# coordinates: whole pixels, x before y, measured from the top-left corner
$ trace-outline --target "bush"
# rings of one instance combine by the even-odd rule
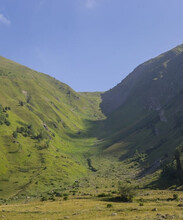
[[[49,200],[54,201],[55,201],[55,198],[52,194],[49,198]]]
[[[102,194],[98,194],[98,197],[104,197],[108,196],[104,193],[100,193]]]
[[[67,199],[68,201],[68,196],[66,196],[62,199],[66,201]]]
[[[132,202],[134,197],[136,194],[135,189],[132,185],[126,184],[125,185],[121,185],[119,186],[119,190],[121,201],[126,202]]]
[[[178,200],[180,199],[178,197],[180,196],[177,194],[173,194],[173,200],[179,201]]]
[[[107,208],[112,208],[114,206],[111,204],[107,204]]]
[[[26,125],[28,124],[24,124],[23,126],[19,127],[16,128],[16,132],[19,133],[20,133],[25,137],[30,137],[34,139],[35,139],[35,131],[32,125],[30,124]]]
[[[43,196],[42,198],[41,196],[41,201],[47,201],[49,199],[47,197]]]
[[[6,119],[4,123],[8,126],[10,126],[12,124],[7,120]]]
[[[68,197],[69,194],[68,193],[64,193],[63,196]]]
[[[19,101],[19,105],[22,106],[24,106],[24,102],[23,101]]]
[[[171,161],[165,164],[164,165],[162,169],[161,178],[166,180],[166,183],[167,181],[169,185],[182,185],[183,183],[183,165],[182,161],[183,151],[183,144],[182,144],[178,146],[175,151],[174,156]]]
[[[58,197],[62,197],[62,193],[58,192],[55,192],[55,196]]]
[[[143,203],[145,200],[142,198],[140,198],[139,201]]]
[[[18,134],[15,130],[12,134],[12,136],[16,139],[18,136]]]

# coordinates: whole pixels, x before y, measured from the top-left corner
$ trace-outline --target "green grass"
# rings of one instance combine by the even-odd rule
[[[127,220],[136,219],[148,219],[152,220],[157,219],[182,219],[183,216],[182,211],[182,202],[173,200],[172,201],[168,201],[169,198],[173,198],[173,191],[160,191],[144,190],[142,191],[138,191],[138,194],[133,202],[131,203],[116,202],[104,201],[103,198],[90,196],[83,196],[77,195],[68,197],[68,200],[64,200],[63,198],[56,197],[56,201],[46,201],[42,202],[36,201],[31,201],[31,198],[28,198],[20,203],[4,205],[2,204],[0,207],[0,217],[8,219],[51,219],[55,220],[66,219],[87,219],[91,220],[96,219],[96,220],[101,219],[123,219]],[[182,200],[183,196],[182,192],[178,192],[179,198]],[[139,205],[143,200],[143,206]],[[108,207],[110,203],[112,206]]]
[[[181,63],[182,45],[169,52],[143,64],[134,71],[134,79],[129,76],[118,86],[104,94],[99,92],[91,93],[78,93],[65,84],[45,74],[37,72],[0,56],[0,104],[4,107],[8,106],[12,110],[7,110],[9,126],[5,124],[0,125],[0,198],[21,198],[29,195],[34,197],[49,193],[52,190],[63,190],[71,187],[74,182],[79,180],[82,186],[79,190],[85,193],[89,190],[99,191],[103,193],[107,189],[118,184],[118,181],[131,181],[143,187],[158,178],[159,172],[146,177],[143,184],[139,183],[137,177],[143,168],[150,168],[154,162],[170,160],[176,147],[182,140],[182,97],[181,90],[183,85],[179,82],[181,70]],[[20,127],[26,128],[31,125],[33,130],[22,133],[18,132],[18,137],[14,138],[12,134]],[[174,80],[176,84],[174,89],[175,97],[166,100],[173,93],[168,85]],[[160,103],[167,122],[160,120],[160,113],[158,103]],[[128,97],[123,106],[123,94],[127,93]],[[109,107],[115,105],[119,107],[111,112]],[[137,158],[137,150],[142,159]],[[106,117],[103,112],[110,113]],[[109,99],[109,104],[104,98]]]
[[[48,191],[52,188],[63,188],[76,179],[87,174],[88,170],[85,155],[87,155],[91,148],[97,141],[96,137],[89,136],[88,133],[92,128],[92,123],[97,120],[104,119],[104,115],[100,112],[99,104],[101,100],[100,93],[77,93],[68,86],[47,75],[35,71],[8,60],[0,56],[1,65],[0,66],[0,104],[11,107],[11,110],[7,112],[9,116],[8,119],[11,123],[11,126],[0,125],[0,144],[1,148],[0,155],[0,160],[1,164],[0,169],[0,197],[7,198],[23,194],[30,194],[37,195],[43,192]],[[42,129],[46,134],[45,139],[40,141],[29,137],[25,137],[19,133],[17,139],[12,138],[12,134],[17,128],[22,126],[22,124],[31,124],[36,136]],[[40,150],[47,141],[49,141],[49,148]],[[24,103],[22,107],[20,101]]]

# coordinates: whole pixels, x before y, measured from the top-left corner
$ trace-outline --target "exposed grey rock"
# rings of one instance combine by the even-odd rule
[[[117,216],[117,213],[112,213],[111,216]]]

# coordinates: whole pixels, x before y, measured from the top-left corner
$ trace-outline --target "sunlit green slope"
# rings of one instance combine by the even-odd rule
[[[49,76],[35,71],[4,58],[0,56],[0,105],[0,143],[0,194],[7,197],[27,192],[35,194],[54,188],[64,187],[64,183],[66,184],[75,180],[88,172],[87,165],[87,157],[89,154],[90,148],[97,139],[88,136],[93,121],[100,119],[104,117],[99,108],[100,98],[100,93],[77,93],[65,84],[60,82]]]

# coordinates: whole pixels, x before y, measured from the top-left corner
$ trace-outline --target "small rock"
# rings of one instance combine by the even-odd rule
[[[157,213],[157,215],[158,217],[166,219],[166,216],[159,213]]]
[[[157,208],[153,208],[152,211],[158,211],[158,209]]]
[[[72,215],[74,216],[80,214],[78,213],[73,213]]]
[[[117,213],[112,213],[111,216],[117,216]]]
[[[174,216],[172,216],[168,214],[165,215],[166,219],[174,219]]]

